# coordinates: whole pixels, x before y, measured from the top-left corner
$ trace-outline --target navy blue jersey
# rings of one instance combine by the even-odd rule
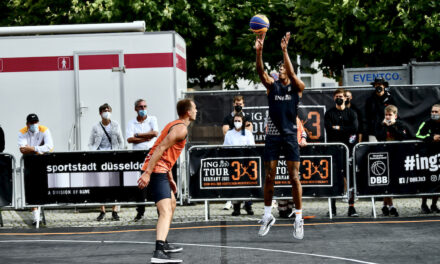
[[[273,83],[271,88],[268,93],[269,115],[271,120],[278,130],[281,135],[296,135],[297,133],[296,119],[298,111],[299,95],[297,89],[292,89],[292,85],[291,83],[286,86],[282,85],[281,81],[278,80]]]

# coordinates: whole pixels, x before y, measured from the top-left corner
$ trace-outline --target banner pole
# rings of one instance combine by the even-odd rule
[[[375,218],[377,218],[375,207],[375,201],[374,197],[371,197],[372,206],[373,216]]]
[[[209,210],[209,201],[207,200],[205,200],[205,207],[204,205],[205,209],[205,221],[208,221],[210,217]]]
[[[329,214],[329,218],[332,219],[332,215],[331,204],[331,198],[328,198],[328,202]]]

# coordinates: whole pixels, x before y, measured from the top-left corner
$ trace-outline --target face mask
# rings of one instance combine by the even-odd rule
[[[345,105],[349,105],[350,104],[350,100],[348,98],[345,102]]]
[[[37,132],[39,128],[39,125],[37,124],[32,124],[31,126],[30,124],[29,130],[33,133]]]
[[[234,108],[237,113],[242,111],[242,106],[236,105]]]
[[[241,129],[242,125],[242,122],[234,122],[234,125],[236,129]]]
[[[440,119],[440,115],[436,114],[431,114],[431,119],[434,120],[439,120]]]
[[[342,98],[336,98],[335,101],[337,105],[341,106],[344,102]]]
[[[102,118],[109,120],[110,120],[111,114],[110,112],[104,112],[101,114]]]
[[[139,110],[138,114],[139,112],[139,116],[143,117],[147,115],[147,110]]]

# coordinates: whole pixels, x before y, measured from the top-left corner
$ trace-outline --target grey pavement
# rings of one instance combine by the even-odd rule
[[[143,219],[137,222],[132,221],[137,213],[134,206],[122,206],[119,213],[120,221],[115,221],[111,220],[111,206],[107,207],[106,218],[99,222],[95,220],[99,213],[99,208],[72,208],[58,209],[48,208],[44,210],[47,223],[40,228],[79,227],[96,227],[140,225],[155,225],[157,220],[157,215],[156,208],[151,205],[147,205],[145,214]],[[263,203],[259,201],[253,204],[255,215],[251,216],[247,215],[243,208],[241,211],[242,215],[237,217],[231,216],[232,210],[223,210],[224,202],[210,202],[210,217],[209,221],[258,221],[261,217],[263,213]],[[182,223],[201,222],[205,221],[205,207],[204,203],[195,203],[192,205],[186,205],[182,206],[178,205],[174,215],[173,223]],[[32,219],[30,210],[6,210],[2,209],[1,213],[3,218],[4,225],[3,229],[18,228],[36,228],[31,225]],[[421,214],[420,206],[421,204],[421,198],[394,198],[394,203],[401,217],[420,217],[425,216],[440,217],[440,214]],[[303,215],[306,217],[313,217],[316,219],[328,220],[328,203],[326,199],[303,199]],[[355,206],[360,218],[372,218],[372,207],[371,200],[365,199],[361,199],[356,202]],[[337,205],[337,215],[333,218],[347,218],[347,203],[338,198],[336,205]],[[382,205],[382,201],[376,201],[375,205],[377,217],[382,219],[386,218],[391,220],[395,217],[383,217],[381,211]],[[272,208],[274,216],[278,217],[278,212],[276,208]],[[431,206],[431,199],[428,199],[428,206]]]

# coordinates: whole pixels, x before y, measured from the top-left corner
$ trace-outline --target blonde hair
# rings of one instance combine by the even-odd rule
[[[398,108],[396,106],[392,105],[388,105],[385,109],[385,113],[390,112],[397,115],[398,111]]]

